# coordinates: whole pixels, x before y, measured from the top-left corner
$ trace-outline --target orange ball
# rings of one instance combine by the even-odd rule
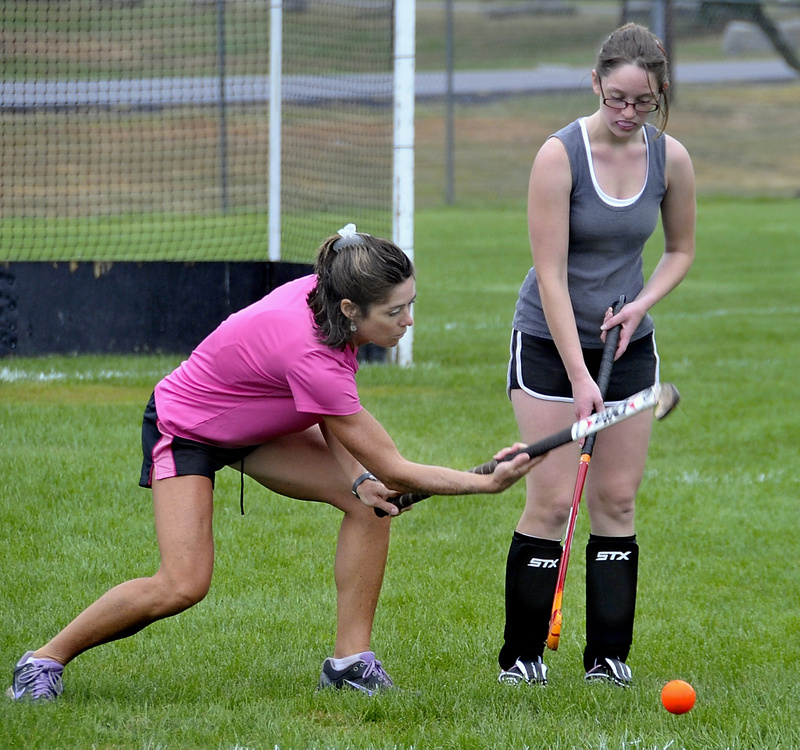
[[[682,680],[672,680],[663,687],[661,694],[661,699],[664,706],[668,711],[674,714],[683,714],[691,710],[695,704],[696,696],[695,691],[689,683]]]

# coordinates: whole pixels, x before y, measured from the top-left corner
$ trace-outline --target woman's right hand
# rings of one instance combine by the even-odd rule
[[[587,373],[585,378],[573,384],[573,396],[576,421],[586,418],[595,412],[600,412],[604,410],[605,406],[597,383]]]
[[[518,442],[497,452],[493,457],[499,462],[491,476],[497,486],[496,493],[505,490],[527,474],[532,468],[543,460],[544,456],[539,456],[532,458],[524,452],[507,461],[501,460],[507,455],[526,448],[526,443]]]

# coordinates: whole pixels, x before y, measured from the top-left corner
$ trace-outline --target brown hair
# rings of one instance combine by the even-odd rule
[[[603,44],[597,58],[596,73],[601,80],[621,66],[628,64],[636,65],[655,78],[657,90],[652,92],[659,101],[660,105],[657,118],[657,126],[660,135],[666,128],[669,115],[669,100],[667,94],[669,83],[669,67],[665,51],[659,38],[645,27],[634,23],[628,23],[614,31]]]
[[[415,275],[414,266],[407,254],[390,241],[359,232],[359,241],[346,243],[339,250],[334,247],[341,239],[339,234],[331,236],[318,249],[314,269],[318,279],[317,285],[308,295],[307,302],[313,314],[319,340],[331,348],[342,349],[349,343],[352,333],[350,329],[351,322],[341,310],[340,303],[346,298],[357,305],[362,315],[367,317],[372,306],[387,299],[394,288]]]

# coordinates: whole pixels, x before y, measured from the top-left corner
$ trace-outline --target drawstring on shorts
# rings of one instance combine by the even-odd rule
[[[240,512],[243,517],[245,513],[244,510],[244,457],[242,457],[240,465]]]

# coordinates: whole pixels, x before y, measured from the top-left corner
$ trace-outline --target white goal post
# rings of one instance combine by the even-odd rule
[[[414,137],[416,0],[393,0],[394,13],[393,68],[392,100],[393,107],[392,212],[392,240],[414,260]],[[281,136],[283,84],[283,26],[284,0],[270,0],[270,93],[268,237],[270,261],[281,261],[282,140]],[[410,328],[396,349],[391,351],[390,360],[401,366],[410,366],[413,362],[413,328]]]
[[[413,263],[414,257],[414,112],[415,98],[415,0],[395,0],[394,108],[393,241],[408,254]],[[413,362],[413,325],[400,341],[394,352],[394,359],[399,366],[410,366]]]

